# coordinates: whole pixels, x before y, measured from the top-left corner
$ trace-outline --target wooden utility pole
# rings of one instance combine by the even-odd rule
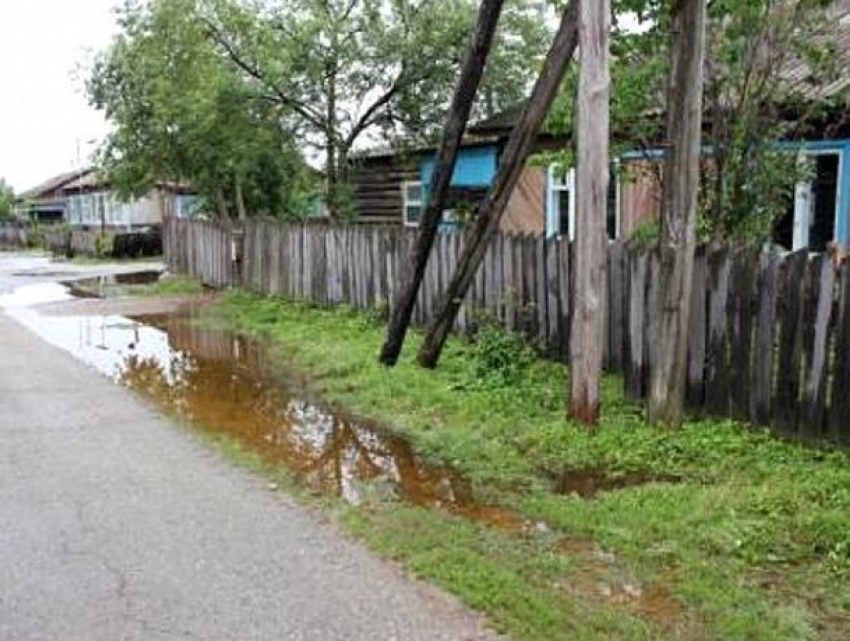
[[[665,168],[659,254],[660,262],[658,307],[655,311],[655,332],[650,349],[650,378],[648,408],[648,421],[678,428],[683,417],[687,363],[687,352],[693,267],[696,238],[696,221],[699,174],[705,44],[706,0],[675,0],[672,12],[672,40],[667,102],[667,128],[668,150]]]
[[[610,85],[609,64],[610,0],[581,0],[579,15],[580,69],[576,106],[576,215],[574,253],[574,309],[571,326],[568,411],[571,418],[587,425],[595,425],[598,421],[605,329],[604,308],[607,291],[607,245],[606,218],[610,160],[609,155],[609,115]]]
[[[435,366],[471,282],[483,258],[488,244],[499,227],[499,222],[551,105],[557,94],[567,66],[575,51],[578,39],[577,18],[577,0],[570,0],[565,10],[557,33],[532,92],[518,123],[513,130],[500,159],[498,173],[485,198],[479,206],[466,234],[465,245],[449,285],[440,302],[437,313],[427,328],[425,339],[418,356],[419,363],[426,368]]]
[[[431,182],[427,205],[419,222],[419,232],[402,285],[391,309],[386,339],[379,357],[381,363],[391,366],[396,363],[400,354],[444,208],[458,152],[487,59],[503,4],[503,0],[483,0],[480,7],[476,27],[470,39],[444,131]]]

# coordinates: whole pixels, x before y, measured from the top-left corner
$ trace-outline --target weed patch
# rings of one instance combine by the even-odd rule
[[[376,549],[487,612],[498,627],[521,639],[613,638],[838,639],[850,637],[850,598],[845,586],[850,574],[850,460],[847,453],[783,442],[762,431],[728,421],[691,420],[676,432],[651,428],[643,422],[641,408],[623,399],[620,379],[608,376],[603,385],[603,411],[599,429],[592,433],[567,421],[562,410],[566,376],[562,365],[537,359],[517,338],[485,327],[475,340],[451,339],[437,371],[419,369],[413,358],[421,339],[414,331],[398,365],[389,370],[376,362],[384,328],[376,320],[346,309],[328,310],[235,292],[225,296],[216,309],[217,321],[268,338],[282,360],[310,373],[317,393],[355,414],[377,420],[408,440],[419,455],[462,473],[477,500],[533,525],[524,529],[489,527],[457,515],[386,501],[342,510],[341,521]],[[578,491],[558,492],[556,478],[590,472],[615,482],[589,497]],[[557,547],[564,539],[589,541],[614,559],[600,576],[587,569],[587,554]]]

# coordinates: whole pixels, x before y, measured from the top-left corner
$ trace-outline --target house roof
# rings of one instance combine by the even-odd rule
[[[813,77],[811,66],[804,60],[796,58],[786,63],[781,73],[788,89],[795,91],[811,101],[819,101],[838,97],[850,88],[850,73],[841,73],[827,83]],[[828,37],[838,59],[846,63],[850,61],[850,0],[836,0],[827,10],[826,30],[820,38],[822,42]],[[477,122],[469,128],[470,134],[481,136],[505,136],[516,126],[521,116],[525,103],[517,103],[490,117]],[[660,106],[649,110],[645,113],[645,117],[660,117],[664,115],[664,108]]]
[[[420,145],[418,146],[405,147],[381,146],[366,148],[352,151],[349,155],[350,160],[367,159],[373,159],[391,157],[406,154],[420,154],[433,153],[438,149],[437,145]],[[498,143],[500,139],[496,136],[468,135],[462,141],[461,146],[465,148],[490,145]]]
[[[102,174],[94,170],[90,170],[83,175],[79,175],[73,180],[68,182],[61,187],[64,192],[72,192],[77,191],[90,190],[105,186],[107,184]]]
[[[18,196],[19,200],[34,200],[52,196],[56,191],[64,188],[67,184],[79,179],[93,172],[91,168],[80,170],[68,171],[54,176],[40,184],[30,189],[25,191]]]
[[[820,82],[813,77],[811,67],[805,60],[795,59],[786,64],[782,74],[788,88],[798,92],[809,99],[815,101],[830,99],[838,96],[850,87],[850,75],[843,72],[843,65],[839,65],[841,72],[829,82]],[[850,60],[850,0],[836,0],[827,10],[827,31],[818,39],[822,42],[828,37],[835,50],[835,55],[838,59],[846,62]]]

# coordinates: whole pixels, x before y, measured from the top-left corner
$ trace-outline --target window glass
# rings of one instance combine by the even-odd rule
[[[403,210],[404,224],[410,226],[417,226],[422,213],[423,205],[423,192],[422,183],[417,181],[412,181],[403,183]]]

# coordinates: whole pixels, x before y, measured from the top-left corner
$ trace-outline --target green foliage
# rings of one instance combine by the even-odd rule
[[[678,431],[659,430],[644,424],[641,408],[624,400],[616,377],[604,380],[601,424],[594,433],[565,420],[562,407],[566,371],[558,364],[527,358],[511,337],[494,333],[474,343],[452,338],[438,370],[422,370],[413,360],[421,338],[415,331],[399,365],[389,370],[376,362],[384,330],[351,311],[316,308],[238,293],[229,294],[217,311],[228,324],[267,336],[290,363],[312,374],[316,391],[345,409],[377,420],[408,438],[424,458],[456,468],[468,480],[477,499],[515,515],[529,529],[500,531],[448,514],[384,502],[344,510],[343,521],[375,548],[488,612],[499,628],[526,639],[613,638],[761,638],[784,639],[847,638],[850,603],[844,588],[850,563],[846,522],[850,509],[850,458],[846,453],[791,444],[730,421],[690,420]],[[599,563],[599,555],[564,554],[555,546],[564,539],[589,541],[614,560],[605,561],[605,572],[626,573],[645,589],[663,588],[675,603],[662,623],[599,596],[594,586],[611,580],[607,573],[586,589],[567,592],[560,586],[580,580],[579,562]],[[555,494],[551,480],[565,470],[591,470],[611,476],[640,472],[649,482],[587,498]],[[470,371],[481,371],[482,384],[470,385]],[[526,364],[517,368],[505,363],[512,354]]]
[[[206,0],[203,18],[218,54],[240,73],[252,90],[277,105],[289,131],[324,158],[330,210],[337,216],[345,206],[349,153],[365,135],[388,143],[429,141],[441,127],[455,85],[458,68],[478,4],[471,0],[402,0],[391,2],[380,0],[325,1],[321,0]],[[508,1],[498,38],[486,73],[476,114],[486,114],[523,98],[548,41],[545,1]]]
[[[469,349],[468,369],[469,385],[480,389],[510,387],[523,384],[527,377],[536,357],[532,349],[518,334],[504,330],[492,323],[485,323],[475,336]]]
[[[111,255],[113,248],[113,238],[111,234],[105,233],[98,233],[95,237],[95,254],[99,257],[103,257]]]
[[[825,10],[831,3],[827,0],[769,2],[765,0],[724,0],[708,3],[708,12],[703,144],[708,153],[702,167],[700,198],[700,234],[705,237],[764,241],[769,237],[776,219],[786,213],[793,197],[793,187],[803,171],[793,153],[778,153],[775,142],[796,138],[812,131],[812,127],[828,110],[838,108],[836,101],[812,99],[810,93],[836,79],[838,58],[834,53],[834,39]],[[612,153],[664,147],[664,116],[668,62],[670,1],[657,0],[624,0],[614,3],[614,31],[612,35]],[[574,68],[566,79],[560,95],[548,118],[547,129],[556,134],[571,135],[577,73]],[[788,83],[785,68],[796,60],[808,64],[808,76],[795,84]],[[546,157],[545,161],[559,160],[569,167],[573,162],[570,149],[557,157]]]
[[[12,215],[14,209],[15,197],[14,191],[8,183],[2,178],[0,178],[0,221],[7,219]]]
[[[203,199],[206,211],[222,216],[237,216],[241,203],[248,214],[299,218],[306,215],[316,192],[315,180],[296,148],[292,134],[281,127],[280,107],[251,91],[244,78],[224,63],[215,51],[201,19],[201,3],[194,0],[158,0],[142,5],[126,4],[119,14],[120,34],[96,62],[87,85],[91,104],[104,111],[115,127],[101,151],[100,160],[117,191],[124,197],[141,196],[159,182],[189,183]]]

